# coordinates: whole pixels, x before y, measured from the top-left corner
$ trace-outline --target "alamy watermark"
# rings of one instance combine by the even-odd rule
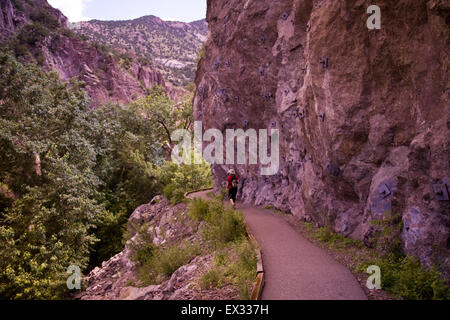
[[[381,10],[379,6],[375,5],[368,6],[367,13],[372,15],[367,19],[367,26],[369,30],[373,30],[377,29],[377,30],[381,29]]]
[[[67,273],[71,275],[67,278],[66,284],[68,289],[71,290],[81,290],[81,270],[79,266],[75,265],[70,265],[72,266],[69,266],[66,272]]]
[[[188,130],[181,129],[174,131],[171,137],[173,142],[180,142],[172,149],[172,161],[178,164],[196,164],[202,164],[203,160],[210,164],[243,165],[261,165],[261,175],[269,176],[278,174],[280,165],[280,153],[279,142],[280,138],[278,129],[270,129],[270,136],[268,129],[249,129],[245,131],[242,129],[227,129],[224,137],[223,133],[217,129],[212,129],[206,130],[203,134],[203,123],[197,120],[194,124],[194,138]],[[210,143],[204,148],[204,143]],[[194,159],[192,159],[192,150],[194,153]],[[224,158],[224,148],[226,155]]]
[[[375,265],[372,265],[367,268],[366,272],[370,275],[366,283],[367,288],[370,290],[381,290],[381,271],[380,267]]]

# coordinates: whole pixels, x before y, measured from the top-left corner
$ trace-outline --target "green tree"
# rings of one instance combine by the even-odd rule
[[[174,146],[171,137],[172,132],[178,129],[192,129],[193,117],[192,96],[188,97],[181,102],[176,104],[168,97],[161,86],[154,86],[150,91],[148,96],[133,103],[131,106],[133,108],[143,115],[146,120],[155,124],[157,129],[156,136],[160,138],[157,142],[161,143],[166,151],[166,154],[170,154],[170,152]]]
[[[205,188],[209,188],[213,186],[213,182],[210,165],[204,161],[200,164],[195,164],[192,160],[192,163],[179,165],[173,162],[168,162],[157,170],[158,180],[162,183],[165,197],[174,204],[183,201],[185,193]],[[193,152],[191,157],[194,158]]]
[[[95,166],[98,151],[83,132],[89,121],[86,112],[90,102],[83,90],[79,90],[79,83],[73,82],[69,85],[60,82],[56,74],[52,73],[46,74],[33,65],[23,66],[8,54],[2,53],[0,57],[0,68],[2,76],[0,80],[0,180],[14,196],[13,204],[3,210],[0,222],[0,250],[2,257],[0,264],[0,297],[22,299],[31,298],[54,298],[64,292],[65,272],[68,266],[74,264],[84,268],[89,261],[89,249],[96,240],[91,231],[103,207],[96,201],[96,190],[100,183],[93,170]]]

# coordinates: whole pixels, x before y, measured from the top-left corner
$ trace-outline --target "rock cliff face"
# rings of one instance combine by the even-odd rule
[[[118,56],[111,51],[92,42],[83,40],[67,28],[68,20],[60,11],[51,7],[46,0],[35,0],[31,1],[17,0],[0,0],[0,41],[3,45],[13,49],[19,57],[28,62],[34,61],[40,64],[44,69],[57,71],[63,81],[67,81],[73,78],[78,78],[86,83],[86,89],[93,100],[94,106],[102,102],[113,101],[126,103],[146,94],[147,90],[156,85],[160,85],[166,88],[169,94],[174,98],[178,93],[167,88],[162,75],[150,67],[138,62],[137,56],[130,55]]]
[[[21,0],[0,0],[0,39],[3,40],[13,35],[21,29],[24,25],[28,24],[30,20],[30,16],[40,10],[43,10],[56,19],[59,24],[64,26],[67,24],[68,20],[59,10],[55,9],[48,4],[46,0],[25,1]]]
[[[449,23],[450,4],[446,1],[432,0],[375,1],[381,9],[381,30],[369,30],[366,24],[368,18],[367,9],[372,3],[364,1],[300,0],[260,1],[252,0],[208,1],[207,21],[211,32],[195,79],[198,89],[195,98],[196,119],[203,121],[204,129],[275,128],[280,130],[280,170],[275,176],[262,177],[254,166],[236,166],[243,181],[241,195],[244,201],[258,204],[269,204],[322,226],[329,226],[339,233],[370,243],[376,232],[372,220],[381,220],[385,211],[401,215],[401,238],[404,252],[417,256],[426,264],[438,263],[444,270],[449,266],[450,201],[443,201],[439,189],[449,188],[450,178]],[[215,165],[213,169],[217,186],[223,182],[228,166]]]
[[[45,58],[45,65],[48,69],[57,71],[63,81],[67,81],[75,77],[85,82],[87,91],[91,97],[96,103],[108,101],[114,101],[126,103],[146,95],[147,91],[155,85],[160,85],[167,88],[163,77],[160,73],[149,67],[140,65],[134,56],[131,64],[127,68],[121,67],[113,55],[100,53],[97,48],[82,40],[77,38],[73,38],[59,37],[57,40],[53,39],[46,41],[42,48],[42,51]]]

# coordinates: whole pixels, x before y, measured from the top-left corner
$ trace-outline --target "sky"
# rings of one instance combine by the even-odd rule
[[[147,15],[152,15],[157,16],[166,21],[177,21],[190,22],[206,18],[206,0],[47,0],[52,6],[59,9],[68,17],[71,22],[87,21],[92,19],[105,20],[126,20],[138,18]]]

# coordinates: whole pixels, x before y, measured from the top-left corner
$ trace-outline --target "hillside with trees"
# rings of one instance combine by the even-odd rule
[[[94,20],[72,24],[72,29],[78,34],[85,38],[119,49],[131,51],[140,56],[142,61],[150,62],[153,67],[163,74],[166,80],[179,87],[187,87],[194,79],[198,54],[207,36],[208,28],[205,20],[196,21],[191,23],[164,21],[154,16],[145,16],[138,19],[123,21],[104,21]]]
[[[179,202],[187,191],[208,186],[211,182],[209,165],[178,166],[166,160],[171,147],[165,129],[157,117],[142,117],[155,110],[166,115],[164,125],[171,131],[186,127],[186,119],[192,119],[192,105],[190,99],[175,106],[160,87],[155,87],[147,97],[127,106],[108,104],[93,110],[89,108],[90,100],[79,81],[62,82],[56,73],[46,73],[34,64],[21,64],[10,54],[3,52],[0,56],[0,170],[0,299],[49,299],[66,297],[66,270],[69,265],[79,265],[83,272],[88,272],[123,249],[124,228],[131,213],[139,206],[148,202],[156,195],[165,192],[174,203]]]

